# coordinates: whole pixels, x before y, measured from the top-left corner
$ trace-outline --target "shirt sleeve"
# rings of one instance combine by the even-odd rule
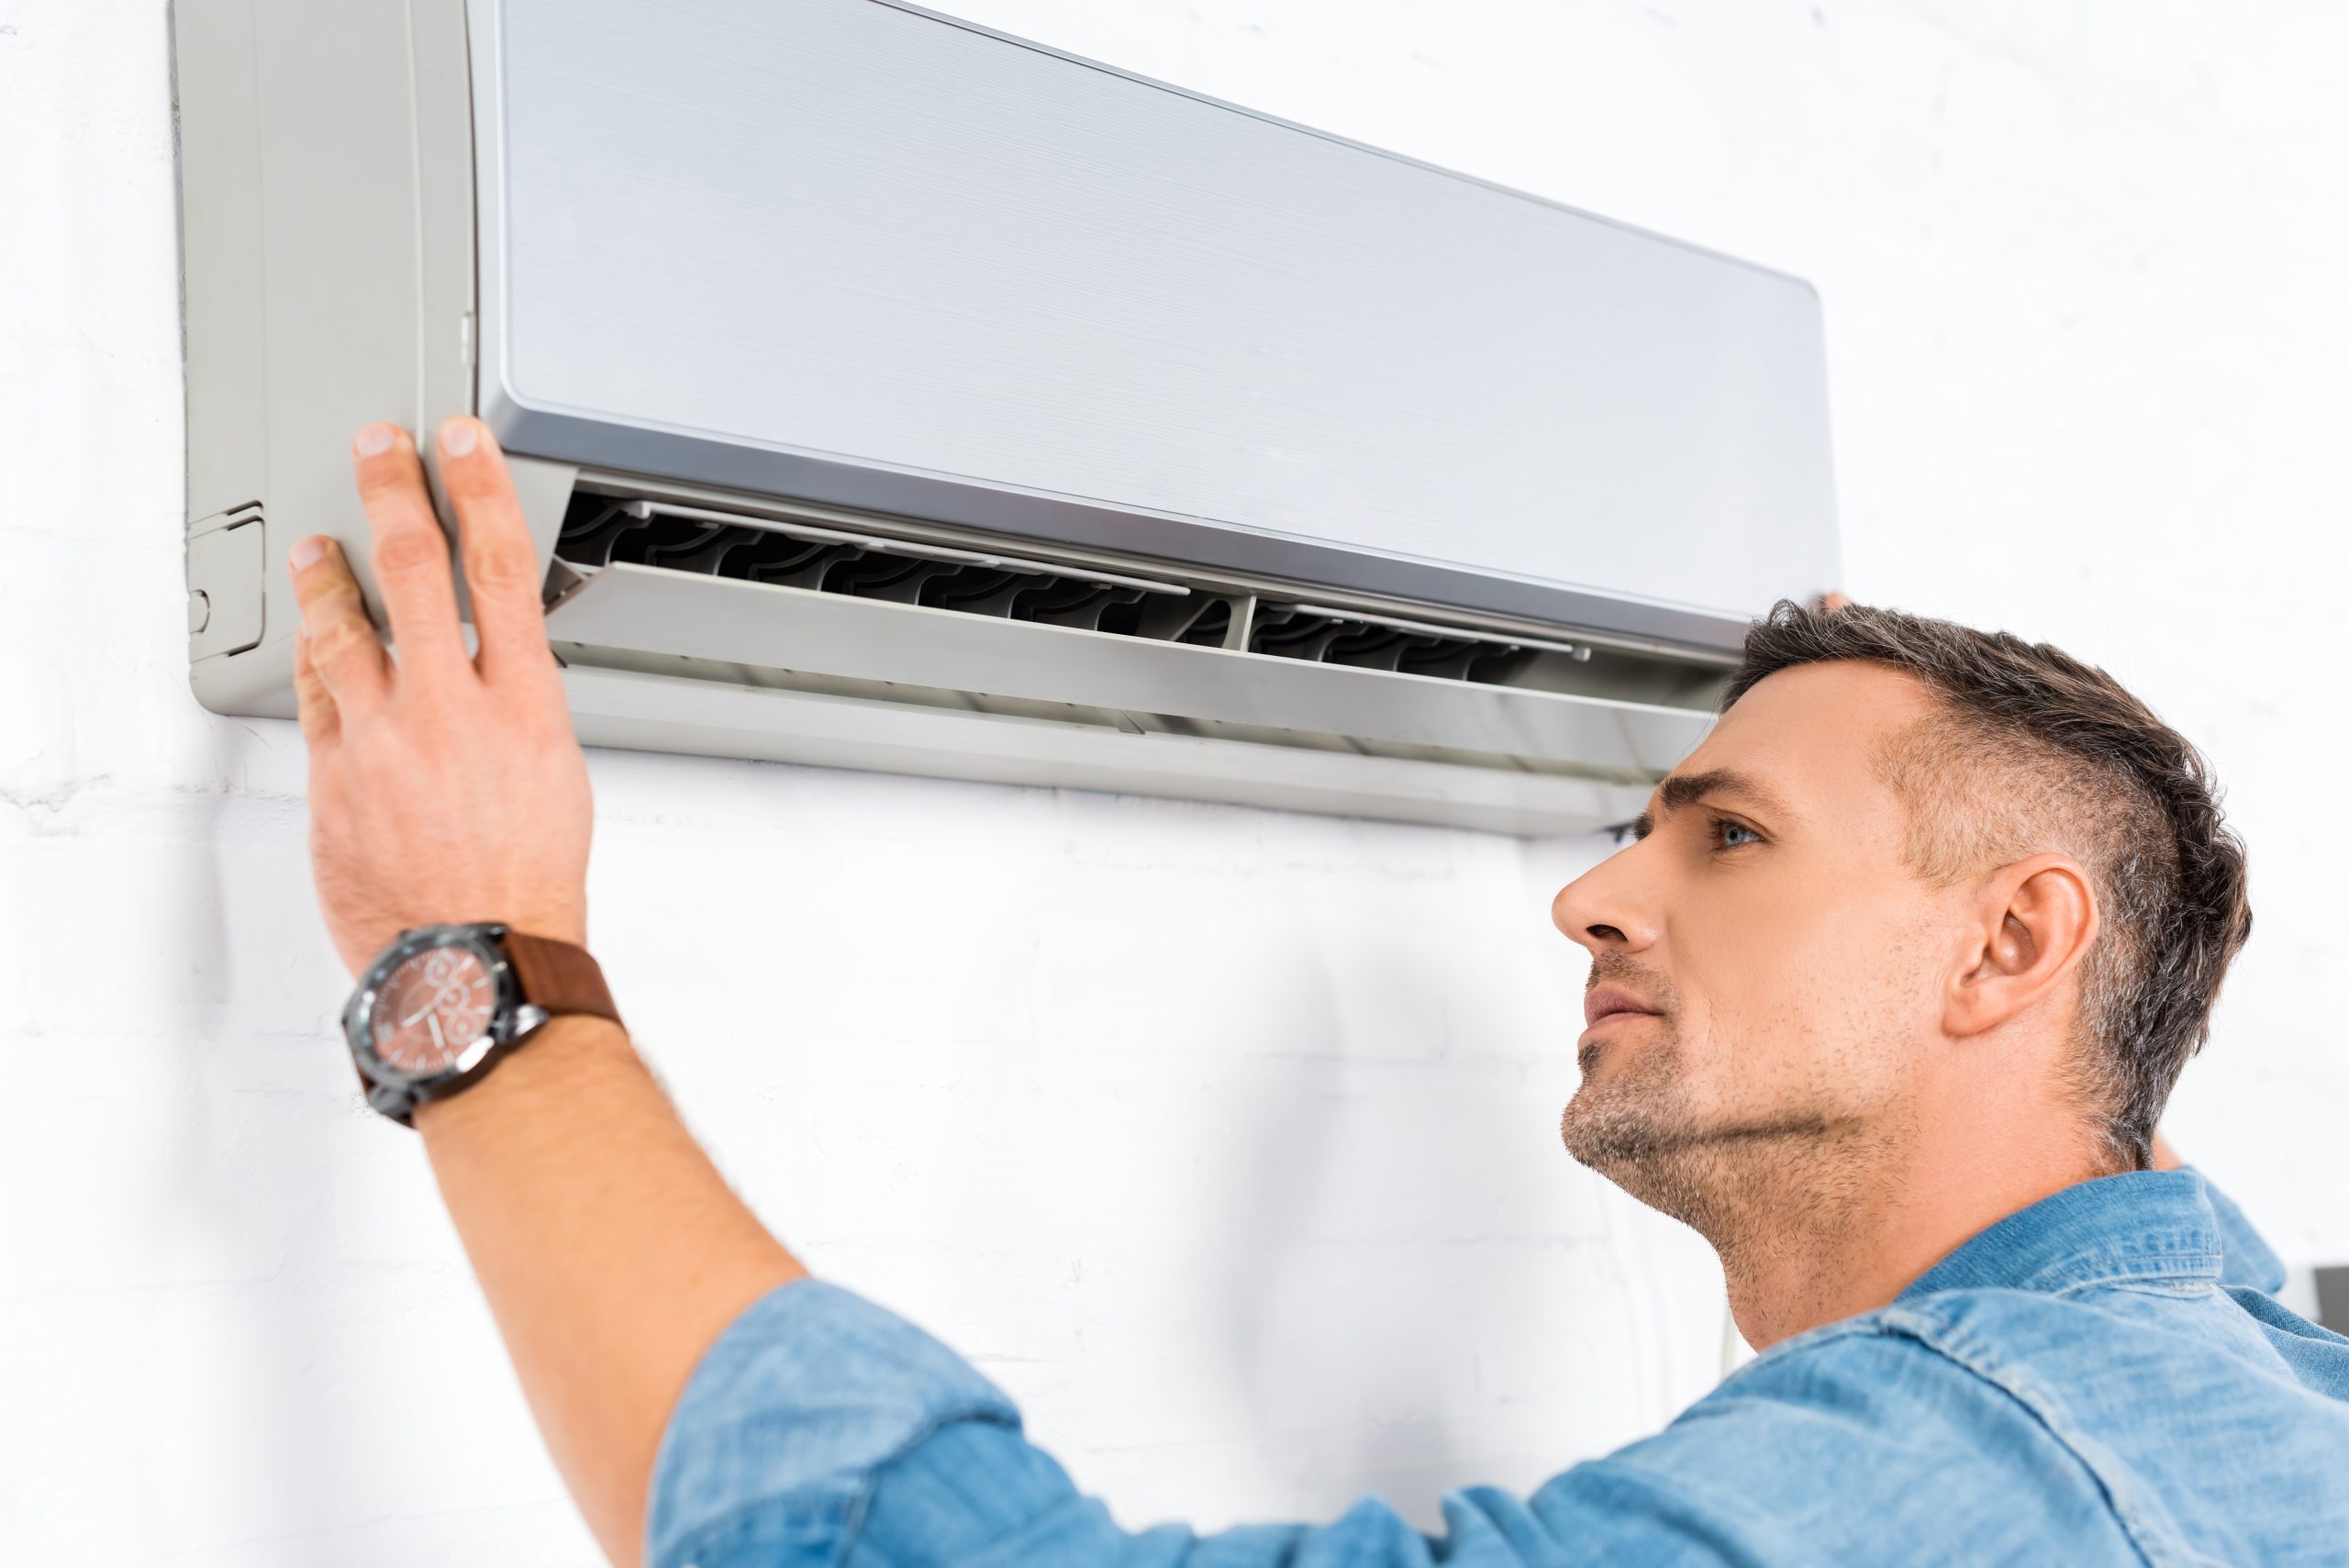
[[[747,1309],[705,1354],[673,1414],[657,1457],[647,1511],[645,1561],[652,1568],[757,1568],[818,1563],[866,1568],[997,1564],[1034,1568],[1407,1568],[1474,1562],[1486,1568],[1560,1562],[1553,1535],[1520,1500],[1482,1488],[1445,1499],[1443,1536],[1423,1536],[1385,1502],[1368,1498],[1330,1525],[1259,1525],[1208,1535],[1176,1524],[1126,1531],[1048,1455],[1023,1437],[1017,1409],[990,1382],[929,1334],[847,1291],[810,1280],[781,1286]]]
[[[2188,1166],[2202,1182],[2206,1199],[2218,1225],[2223,1254],[2221,1278],[2223,1284],[2249,1287],[2272,1296],[2286,1284],[2286,1270],[2278,1255],[2272,1250],[2238,1206],[2199,1171]]]
[[[2076,1462],[2009,1397],[1914,1342],[1859,1334],[1797,1356],[1773,1351],[1657,1437],[1561,1474],[1527,1499],[1484,1487],[1445,1497],[1441,1534],[1421,1534],[1383,1500],[1366,1499],[1328,1525],[1256,1525],[1212,1534],[1173,1524],[1129,1531],[1025,1436],[1010,1402],[974,1369],[921,1330],[845,1291],[805,1280],[779,1288],[747,1310],[703,1358],[674,1414],[656,1462],[648,1512],[646,1562],[653,1568],[1520,1568],[1638,1562],[1644,1568],[1723,1568],[1731,1563],[1882,1561],[1887,1542],[1949,1544],[1945,1561],[2111,1561],[2110,1534],[2111,1515]]]
[[[959,1423],[1018,1430],[1018,1411],[991,1383],[930,1336],[847,1291],[803,1279],[772,1290],[738,1317],[704,1355],[674,1407],[657,1455],[646,1511],[645,1562],[653,1568],[835,1562],[840,1544],[856,1530],[874,1473],[940,1429]]]

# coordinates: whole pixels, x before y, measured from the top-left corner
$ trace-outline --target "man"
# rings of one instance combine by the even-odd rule
[[[727,1189],[632,1051],[583,952],[590,795],[540,618],[537,567],[498,452],[477,422],[452,419],[439,437],[480,640],[467,655],[446,550],[406,437],[374,425],[355,444],[395,664],[329,540],[304,539],[290,557],[304,620],[296,675],[312,762],[313,858],[328,926],[363,988],[352,1013],[354,1051],[378,1107],[413,1119],[553,1454],[607,1551],[618,1563],[1102,1564],[2030,1562],[2349,1563],[2349,1344],[2275,1305],[2276,1261],[2191,1171],[2148,1169],[2157,1116],[2249,923],[2243,860],[2195,751],[2105,676],[2048,649],[1877,610],[1782,611],[1754,630],[1720,723],[1655,794],[1632,844],[1557,895],[1556,924],[1593,956],[1580,1086],[1563,1127],[1574,1156],[1703,1232],[1720,1253],[1738,1324],[1764,1353],[1659,1435],[1562,1474],[1525,1501],[1478,1489],[1452,1496],[1443,1537],[1424,1539],[1374,1500],[1329,1526],[1123,1532],[1029,1443],[1001,1393],[919,1330],[806,1273]],[[481,1031],[529,1026],[506,985],[554,1017],[480,1067]],[[484,920],[517,934],[406,939],[404,930]]]

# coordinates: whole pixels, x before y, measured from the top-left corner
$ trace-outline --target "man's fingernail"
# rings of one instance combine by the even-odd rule
[[[314,564],[324,557],[328,548],[328,539],[323,536],[308,536],[297,540],[289,552],[290,566],[296,571],[301,571]]]
[[[379,422],[365,426],[357,436],[354,445],[357,454],[362,457],[373,457],[389,450],[396,439],[396,431],[391,424]]]
[[[440,436],[441,450],[446,456],[460,457],[469,454],[475,448],[477,426],[474,420],[467,417],[459,416],[449,418],[441,427]]]

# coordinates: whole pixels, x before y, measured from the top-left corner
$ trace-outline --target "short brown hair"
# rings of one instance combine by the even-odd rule
[[[2094,882],[2103,929],[2083,963],[2078,1057],[2072,1085],[2112,1157],[2128,1169],[2145,1166],[2156,1122],[2186,1060],[2202,1046],[2222,977],[2251,929],[2244,846],[2224,820],[2212,775],[2199,751],[2104,672],[2048,645],[1880,607],[1809,608],[1784,600],[1752,628],[1721,704],[1724,710],[1772,673],[1808,664],[1850,660],[1887,666],[1916,677],[1936,698],[1937,712],[1895,743],[1879,762],[1910,812],[1912,869],[1942,884],[2050,849],[2074,852]]]

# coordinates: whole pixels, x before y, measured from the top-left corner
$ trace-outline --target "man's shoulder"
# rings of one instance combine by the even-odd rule
[[[1865,1517],[1889,1535],[1840,1545],[1864,1553],[1892,1541],[1968,1538],[1946,1561],[2032,1560],[2029,1543],[2063,1542],[2068,1562],[2136,1562],[2138,1552],[2188,1541],[2219,1545],[2226,1560],[2277,1561],[2277,1544],[2349,1522],[2340,1500],[2319,1504],[2349,1430],[2349,1406],[2293,1376],[2255,1319],[2228,1294],[2206,1284],[2091,1282],[2061,1293],[1969,1286],[1912,1298],[1798,1336],[1747,1363],[1661,1433],[1599,1462],[1582,1484],[1649,1488],[1714,1515],[1768,1518],[1787,1542],[1818,1544]],[[2241,1462],[2250,1451],[2263,1456],[2255,1476]]]
[[[1899,1304],[1824,1325],[1774,1346],[1735,1371],[1651,1441],[1623,1451],[1671,1451],[1697,1439],[1765,1454],[1827,1459],[1865,1451],[1877,1462],[1943,1463],[1954,1452],[1971,1468],[2009,1461],[2035,1466],[2048,1456],[2032,1452],[2037,1424],[2001,1373],[2013,1359],[2005,1349],[2004,1318],[2010,1311],[2031,1312],[2031,1304],[1982,1299],[2022,1293],[1971,1290],[1914,1305]]]
[[[1896,1430],[1912,1444],[1939,1429],[1952,1429],[1971,1452],[1981,1453],[1984,1430],[2027,1418],[2009,1373],[2028,1359],[2016,1341],[2040,1339],[2049,1318],[2072,1316],[2063,1306],[2024,1291],[1973,1288],[1892,1305],[1809,1330],[1766,1351],[1731,1373],[1673,1425],[1722,1422],[1740,1427],[1801,1426],[1842,1440],[1872,1440],[1883,1430]]]
[[[1681,1418],[1685,1421],[1729,1418],[1742,1424],[1825,1421],[1840,1434],[1859,1440],[1887,1425],[1913,1440],[1943,1431],[1983,1461],[2007,1457],[2012,1449],[1983,1440],[1994,1433],[2042,1429],[2067,1446],[2079,1433],[2065,1416],[2096,1390],[2095,1405],[2159,1399],[2144,1382],[2149,1372],[2191,1361],[2208,1369],[2215,1355],[2255,1337],[2254,1327],[2219,1290],[2207,1284],[2100,1284],[2061,1292],[1985,1285],[1950,1289],[1902,1300],[1790,1338],[1742,1367]]]
[[[2055,1544],[2079,1564],[2138,1561],[2089,1468],[1994,1378],[1987,1378],[1945,1341],[1943,1315],[1886,1308],[1815,1329],[1764,1352],[1655,1435],[1556,1478],[1535,1504],[1566,1509],[1579,1503],[1667,1519],[1687,1537],[1729,1539],[1763,1561],[2024,1561]]]

